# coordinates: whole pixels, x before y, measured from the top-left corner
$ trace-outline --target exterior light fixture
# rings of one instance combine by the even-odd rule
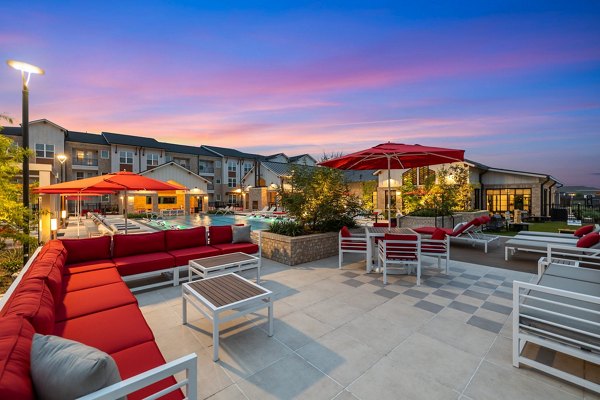
[[[22,83],[22,146],[25,150],[29,150],[29,118],[28,114],[29,108],[28,101],[29,95],[28,86],[31,74],[44,74],[44,70],[36,66],[24,62],[13,60],[8,60],[7,63],[11,68],[21,71]],[[23,204],[24,208],[29,209],[29,158],[26,154],[23,158]],[[24,263],[29,259],[29,245],[26,240],[23,244],[23,249]],[[29,235],[29,217],[27,212],[24,216],[24,234]]]
[[[56,218],[52,218],[50,222],[51,231],[55,232],[58,229],[57,220]]]
[[[61,218],[64,219],[66,218],[66,210],[62,210],[61,213]]]

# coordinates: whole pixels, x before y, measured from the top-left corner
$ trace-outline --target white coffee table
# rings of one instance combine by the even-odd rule
[[[239,252],[227,254],[191,260],[188,265],[188,281],[192,282],[194,274],[202,278],[207,278],[211,276],[216,276],[234,272],[239,272],[253,268],[257,268],[257,278],[256,282],[260,285],[260,271],[261,261],[259,257]]]
[[[188,302],[205,316],[212,321],[213,329],[213,361],[218,361],[219,339],[219,323],[227,322],[266,307],[268,308],[268,337],[273,336],[273,299],[271,291],[233,273],[191,282],[183,283],[182,289],[183,325],[187,324],[187,306]],[[224,312],[228,312],[224,317],[220,314]]]

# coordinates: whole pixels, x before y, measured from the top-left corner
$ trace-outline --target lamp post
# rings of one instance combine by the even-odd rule
[[[29,81],[32,73],[43,75],[44,70],[36,66],[22,62],[8,59],[7,63],[10,67],[20,71],[22,79],[22,146],[25,150],[29,150],[29,132],[28,99],[29,95],[28,88]],[[28,212],[29,208],[29,158],[27,154],[23,158],[23,205]],[[24,263],[29,259],[29,242],[24,242],[23,247]],[[24,233],[29,235],[29,216],[27,212],[24,216]]]
[[[64,164],[67,159],[67,156],[64,154],[58,154],[56,157],[58,161],[59,161],[61,165],[60,176],[60,181],[61,183],[65,181],[65,177]]]

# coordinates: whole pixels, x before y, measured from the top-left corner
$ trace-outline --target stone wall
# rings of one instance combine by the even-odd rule
[[[415,228],[427,226],[435,226],[453,229],[457,224],[464,222],[468,222],[475,218],[489,214],[487,210],[480,210],[482,211],[466,212],[457,213],[452,216],[441,217],[421,217],[408,216],[398,217],[398,226],[400,227]]]
[[[280,263],[292,266],[317,260],[333,256],[338,254],[338,233],[336,232],[292,237],[261,231],[261,245],[262,257],[276,261]],[[252,232],[253,237],[253,241],[258,242],[258,232]]]

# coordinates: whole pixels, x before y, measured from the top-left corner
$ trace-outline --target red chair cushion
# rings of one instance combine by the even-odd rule
[[[433,232],[431,236],[431,239],[436,240],[444,240],[447,234],[445,230],[438,228],[436,228]]]
[[[117,364],[122,379],[127,379],[158,366],[164,365],[165,361],[159,349],[154,341],[148,341],[114,353],[110,354]],[[130,400],[142,399],[148,397],[152,394],[176,383],[174,377],[169,377],[154,384],[126,396]],[[167,396],[159,398],[162,400],[175,400],[184,399],[181,390],[177,390]]]
[[[475,220],[472,220],[465,224],[464,224],[458,228],[449,235],[453,236],[459,236],[465,231],[472,226],[475,225]]]
[[[45,281],[53,296],[54,303],[58,303],[62,295],[62,278],[63,276],[61,268],[57,264],[60,262],[54,257],[44,257],[47,259],[41,260],[37,260],[33,262],[27,274],[24,279],[33,279],[37,278]],[[53,258],[55,259],[54,261],[50,260]]]
[[[596,232],[592,232],[587,234],[578,240],[576,246],[582,248],[589,248],[593,246],[599,242],[600,240],[600,233]]]
[[[21,315],[27,319],[35,329],[35,331],[41,334],[49,334],[53,331],[55,317],[53,296],[44,279],[32,278],[21,282],[13,295],[4,309],[4,315]]]
[[[215,248],[211,246],[202,246],[198,247],[188,248],[176,250],[170,250],[168,253],[172,255],[175,259],[175,266],[183,266],[188,264],[190,260],[207,257],[213,256],[217,255],[222,254],[220,250]]]
[[[30,374],[30,355],[32,344],[32,339],[35,332],[34,329],[28,321],[20,316],[14,315],[0,318],[0,353],[0,399],[21,399],[26,400],[35,398],[34,393],[33,385]]]
[[[70,275],[92,271],[106,269],[115,268],[115,263],[110,259],[99,259],[99,260],[83,262],[69,265],[65,268],[64,273],[66,275]]]
[[[175,260],[173,256],[166,252],[156,253],[142,254],[123,257],[113,259],[121,276],[125,276],[171,268],[175,267]]]
[[[62,239],[62,242],[67,251],[67,265],[82,262],[110,258],[111,254],[110,252],[111,240],[110,236],[101,236],[103,237],[80,239]]]
[[[389,226],[388,222],[377,222],[373,224],[373,227],[387,227]]]
[[[386,259],[407,260],[417,260],[417,255],[416,253],[418,236],[409,234],[393,234],[385,233],[383,241],[414,241],[414,243],[386,243]]]
[[[123,235],[114,235],[113,244],[113,258],[117,258],[149,253],[164,252],[166,248],[165,243],[165,235],[164,230],[160,232],[143,234]]]
[[[66,293],[56,308],[56,322],[79,317],[86,315],[129,304],[137,304],[137,300],[123,281],[111,284],[80,290]]]
[[[491,217],[489,215],[485,215],[481,217],[480,216],[480,220],[481,220],[483,224],[486,224],[491,221]]]
[[[594,225],[586,225],[588,226],[583,226],[578,229],[574,232],[574,236],[581,237],[582,237],[594,231]]]
[[[259,246],[255,244],[251,243],[238,243],[232,244],[231,242],[226,244],[222,244],[212,245],[212,247],[216,248],[223,254],[228,254],[238,252],[249,254],[255,254],[259,252]]]
[[[202,226],[196,228],[177,230],[169,230],[165,231],[166,247],[166,251],[205,246],[206,244],[206,228]]]
[[[421,227],[417,228],[413,228],[414,231],[420,234],[427,235],[433,235],[434,232],[439,229],[443,231],[448,235],[452,234],[452,229],[447,228],[429,227]]]
[[[67,251],[63,244],[61,240],[51,240],[43,246],[39,253],[37,257],[38,260],[44,260],[48,259],[57,261],[57,266],[60,267],[61,271],[63,270],[66,263],[67,255]]]
[[[232,243],[233,237],[232,230],[231,226],[209,226],[209,233],[210,245],[224,244],[228,243]]]
[[[106,268],[82,273],[67,275],[63,276],[63,293],[86,289],[92,287],[96,287],[113,283],[121,282],[122,280],[116,268]]]
[[[154,339],[152,332],[148,326],[137,304],[131,304],[59,322],[55,326],[53,334],[58,336],[77,341],[96,348],[110,354]]]
[[[352,237],[352,235],[348,228],[345,226],[343,226],[340,231],[341,236],[344,237]]]

